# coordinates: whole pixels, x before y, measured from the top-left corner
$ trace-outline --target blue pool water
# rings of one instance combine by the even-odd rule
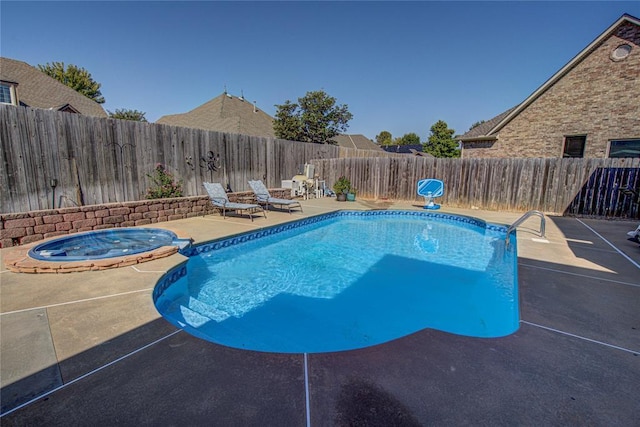
[[[505,248],[506,228],[488,224],[472,218],[415,211],[378,211],[364,212],[342,211],[195,247],[185,268],[159,283],[154,292],[156,307],[167,320],[200,338],[236,348],[285,353],[338,351],[365,347],[385,342],[428,328],[477,337],[496,337],[510,334],[517,330],[519,322],[517,293],[515,235],[510,246]]]
[[[153,250],[161,247],[174,245],[184,247],[185,239],[179,239],[172,231],[154,228],[114,228],[75,234],[62,237],[39,244],[29,251],[29,256],[35,259],[50,261],[73,261],[110,258],[136,254]]]

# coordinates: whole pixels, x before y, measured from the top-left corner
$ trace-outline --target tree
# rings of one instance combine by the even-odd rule
[[[420,138],[417,134],[412,132],[413,133],[408,133],[404,135],[398,140],[397,141],[397,145],[417,145],[421,144]]]
[[[460,157],[460,151],[458,147],[458,144],[453,137],[455,130],[449,129],[447,123],[441,120],[439,120],[430,128],[431,134],[428,139],[427,143],[423,147],[423,151],[432,155],[435,157],[450,157],[448,158]]]
[[[70,64],[66,68],[64,62],[53,62],[37,66],[41,71],[64,84],[98,103],[103,104],[105,100],[100,91],[101,84],[94,81],[88,71],[83,68]]]
[[[115,119],[127,120],[143,122],[147,122],[145,115],[146,113],[137,110],[123,109],[116,109],[115,112],[110,112],[112,111],[107,110],[109,117]]]
[[[293,104],[288,100],[282,105],[276,105],[278,109],[275,116],[274,123],[274,131],[277,137],[284,139],[294,140],[299,140],[302,127],[301,117],[297,114],[298,104]]]
[[[376,141],[377,144],[383,146],[389,145],[393,145],[393,141],[391,133],[387,131],[383,131],[375,137]]]
[[[331,138],[348,129],[348,122],[353,116],[348,110],[348,105],[336,105],[336,99],[321,90],[307,92],[305,96],[299,99],[297,104],[287,100],[283,105],[276,105],[277,109],[274,125],[274,132],[278,138],[296,141],[319,143],[332,143]]]

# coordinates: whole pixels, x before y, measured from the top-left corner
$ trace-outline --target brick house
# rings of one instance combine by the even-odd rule
[[[463,158],[495,157],[577,157],[596,158],[619,157],[640,157],[640,19],[625,14],[519,105],[483,123],[457,138],[461,144]]]
[[[21,106],[67,112],[106,118],[107,114],[100,104],[65,85],[34,67],[24,62],[0,56],[0,103]]]

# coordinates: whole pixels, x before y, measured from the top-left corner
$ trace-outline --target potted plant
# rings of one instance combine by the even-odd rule
[[[333,188],[336,194],[337,201],[346,201],[347,195],[351,189],[351,184],[349,180],[343,175],[334,183]]]
[[[346,198],[347,201],[355,201],[356,197],[356,188],[352,187],[351,187],[348,192]]]

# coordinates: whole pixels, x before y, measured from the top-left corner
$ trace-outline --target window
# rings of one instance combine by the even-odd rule
[[[9,81],[0,80],[0,103],[18,105],[16,93],[17,83]]]
[[[11,86],[5,83],[0,83],[0,103],[12,104],[11,90]]]
[[[620,61],[628,57],[632,49],[631,45],[627,44],[622,44],[618,46],[612,51],[610,58],[614,61]]]
[[[582,135],[578,136],[566,136],[564,145],[563,156],[565,158],[580,158],[584,157],[584,153],[586,142],[586,135]]]
[[[628,139],[624,140],[611,140],[609,147],[609,158],[622,158],[627,157],[640,158],[640,139]]]

